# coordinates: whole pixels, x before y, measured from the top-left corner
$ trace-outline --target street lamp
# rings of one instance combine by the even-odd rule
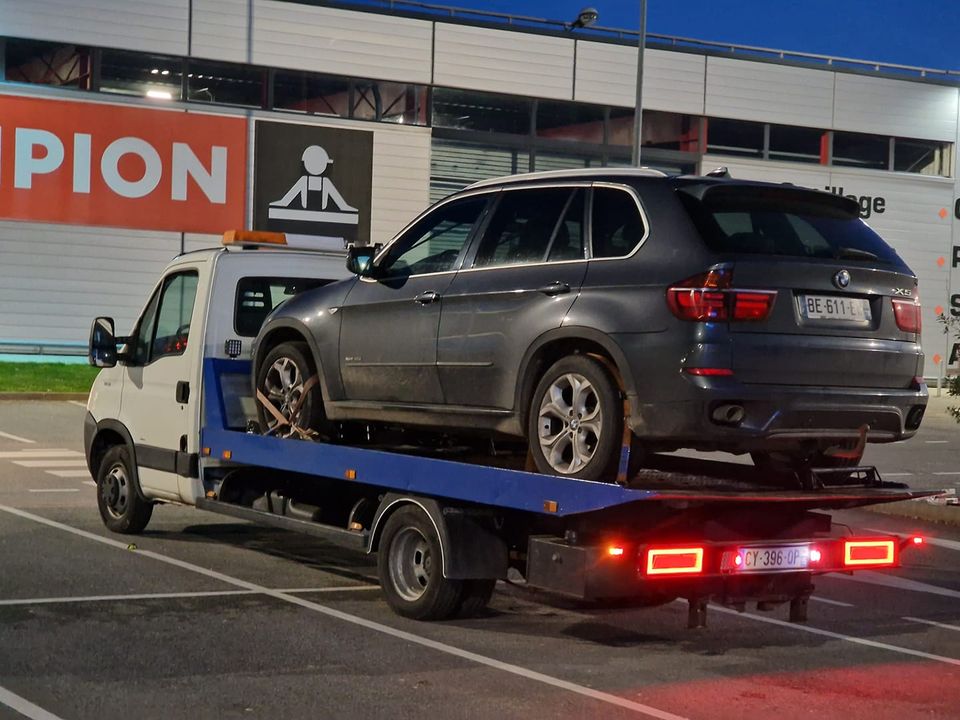
[[[638,52],[636,85],[633,152],[633,165],[637,167],[641,165],[642,119],[642,95],[643,67],[646,31],[647,0],[639,0],[640,6],[640,22],[638,36]]]
[[[567,29],[571,30],[589,27],[597,21],[599,14],[595,8],[591,7],[585,7],[580,12],[575,20],[571,23],[567,24]]]

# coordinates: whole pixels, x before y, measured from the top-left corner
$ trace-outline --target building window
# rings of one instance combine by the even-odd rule
[[[951,171],[952,157],[952,145],[948,143],[920,140],[896,138],[894,142],[894,170],[935,176],[949,176]]]
[[[764,123],[716,118],[709,118],[707,125],[707,152],[712,153],[756,157],[762,157],[764,149]]]
[[[90,90],[91,72],[91,57],[89,48],[68,44],[41,42],[11,38],[0,42],[4,47],[4,57],[5,77],[7,81],[83,89]]]
[[[436,127],[488,132],[529,135],[531,128],[532,101],[522,98],[439,88],[433,90],[433,125]]]
[[[824,130],[778,125],[770,125],[769,146],[769,159],[796,162],[819,163],[821,159],[821,152]]]
[[[226,105],[234,105],[250,107],[261,107],[265,106],[266,71],[259,68],[235,64],[202,62],[190,61],[188,69],[187,88],[188,100],[196,102],[207,102]]]
[[[102,92],[167,100],[180,100],[183,62],[180,58],[121,51],[105,50],[101,53],[100,88]]]
[[[416,125],[427,125],[427,87],[399,83],[380,81],[364,81],[356,80],[353,87],[353,104],[351,116],[356,119]]]
[[[274,107],[282,110],[343,117],[350,117],[350,81],[343,79],[323,76],[301,72],[277,71],[274,78]]]
[[[700,117],[668,112],[645,110],[642,116],[643,129],[642,147],[687,152],[700,152]],[[633,109],[613,108],[610,112],[608,128],[608,143],[613,146],[633,147],[634,113]]]
[[[536,134],[538,138],[553,140],[575,141],[583,143],[600,144],[604,143],[604,112],[603,107],[579,103],[538,101],[536,113]]]
[[[889,169],[890,145],[889,138],[880,136],[842,132],[834,132],[832,157],[834,165],[886,170]]]

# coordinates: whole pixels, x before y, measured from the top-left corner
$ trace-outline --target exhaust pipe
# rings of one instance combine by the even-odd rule
[[[726,403],[715,407],[711,414],[711,418],[715,423],[725,425],[736,426],[741,424],[745,417],[745,410],[740,404]]]

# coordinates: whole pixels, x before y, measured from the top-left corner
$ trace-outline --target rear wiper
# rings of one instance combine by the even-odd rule
[[[837,248],[835,259],[859,259],[874,260],[878,259],[878,255],[868,251],[856,248],[848,247]]]

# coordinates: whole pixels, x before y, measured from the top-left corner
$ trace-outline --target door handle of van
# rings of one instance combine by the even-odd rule
[[[178,381],[176,385],[175,397],[177,402],[181,404],[187,404],[189,400],[190,390],[189,381]]]
[[[570,292],[570,286],[566,282],[556,281],[540,287],[537,291],[548,296],[554,296]]]
[[[426,291],[421,293],[414,298],[415,302],[422,305],[428,305],[440,299],[440,295],[434,291]]]

